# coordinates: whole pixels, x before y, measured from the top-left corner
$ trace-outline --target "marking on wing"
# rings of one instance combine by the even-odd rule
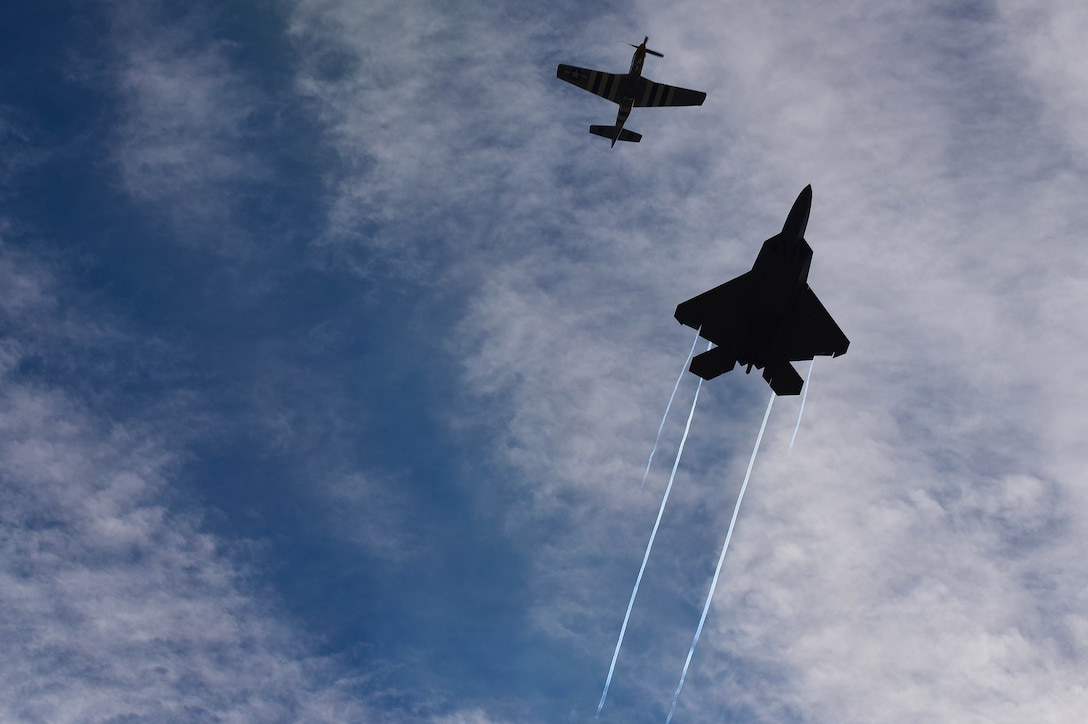
[[[651,94],[654,89],[655,84],[651,82],[647,82],[644,84],[642,96],[639,105],[646,106],[650,105],[649,100]]]
[[[620,83],[620,76],[616,75],[610,75],[610,81],[605,96],[609,101],[618,102],[617,93]]]
[[[598,87],[601,73],[595,71],[591,71],[586,87],[589,90],[593,93],[598,93]]]

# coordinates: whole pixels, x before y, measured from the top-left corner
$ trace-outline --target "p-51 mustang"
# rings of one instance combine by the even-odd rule
[[[562,64],[556,69],[558,78],[598,95],[620,105],[615,126],[590,125],[590,133],[611,139],[613,148],[617,140],[639,143],[642,135],[623,128],[633,107],[688,106],[702,105],[707,93],[657,83],[641,76],[646,54],[663,57],[661,53],[647,48],[648,35],[640,45],[635,46],[630,68],[627,74],[614,74]]]

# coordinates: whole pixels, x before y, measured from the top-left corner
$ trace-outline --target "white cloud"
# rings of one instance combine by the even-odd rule
[[[119,99],[120,120],[114,128],[113,153],[122,188],[135,199],[150,205],[152,212],[166,216],[174,227],[182,230],[179,240],[213,242],[220,253],[253,253],[244,228],[239,225],[240,207],[252,192],[252,184],[269,179],[270,168],[256,151],[261,137],[260,115],[269,113],[273,105],[235,60],[240,47],[215,35],[214,22],[199,9],[178,13],[158,4],[119,2],[110,7],[111,31],[107,39],[114,54],[104,80]],[[228,238],[208,232],[229,224],[233,232]]]
[[[432,720],[436,724],[495,724],[500,721],[490,717],[486,713],[478,709],[462,712],[446,716],[440,716]]]
[[[1030,3],[1003,0],[997,3],[1006,31],[1005,43],[1018,52],[1016,67],[1037,89],[1039,99],[1044,105],[1049,122],[1061,132],[1076,151],[1082,168],[1088,147],[1088,74],[1082,62],[1081,39],[1088,30],[1088,13],[1080,3],[1059,0],[1043,3]]]
[[[130,716],[156,719],[293,720],[299,718],[330,721],[365,718],[365,707],[353,699],[352,682],[339,680],[336,663],[308,653],[306,641],[259,591],[245,566],[232,561],[232,544],[203,531],[198,510],[180,505],[172,481],[184,452],[171,449],[170,431],[140,419],[121,420],[99,412],[63,387],[22,369],[23,360],[69,354],[68,345],[114,345],[116,334],[69,336],[57,300],[58,286],[48,268],[5,248],[0,258],[5,282],[0,308],[6,332],[4,376],[0,382],[0,593],[5,613],[0,629],[6,655],[0,663],[0,717],[13,720],[85,721]]]
[[[517,474],[480,483],[481,506],[510,486],[520,502],[502,511],[512,545],[533,550],[532,623],[602,675],[679,428],[675,415],[646,493],[635,490],[667,391],[691,337],[669,319],[674,303],[745,269],[805,182],[816,187],[809,237],[816,251],[811,282],[853,341],[849,356],[819,364],[797,449],[783,458],[797,402],[779,401],[681,708],[683,717],[830,721],[1065,720],[1084,708],[1084,568],[1077,547],[1085,529],[1083,345],[1082,163],[1083,97],[1075,30],[1084,12],[1070,4],[975,6],[711,4],[689,0],[662,12],[656,5],[574,27],[522,10],[371,3],[299,3],[291,31],[303,64],[297,87],[317,112],[340,163],[326,178],[330,210],[323,240],[335,261],[371,275],[375,257],[392,259],[418,289],[472,289],[449,343],[470,396],[487,404],[447,412],[495,433],[491,458]],[[144,422],[114,422],[59,390],[21,383],[15,372],[43,337],[31,335],[0,347],[10,419],[1,442],[12,512],[4,557],[13,624],[6,635],[20,654],[2,678],[23,687],[28,661],[44,684],[21,703],[25,715],[65,718],[65,701],[106,708],[124,690],[129,713],[172,716],[190,706],[264,718],[352,705],[313,683],[302,643],[245,588],[245,574],[193,518],[167,506],[173,460],[169,441]],[[232,212],[221,191],[264,172],[241,148],[247,117],[260,102],[221,44],[199,42],[201,24],[191,21],[120,48],[120,88],[128,112],[117,160],[127,190],[173,214],[221,221]],[[673,502],[605,716],[665,706],[687,647],[766,392],[759,379],[733,374],[708,387]],[[630,122],[646,140],[610,151],[584,125],[612,120],[614,108],[553,78],[558,60],[622,70],[627,50],[616,41],[643,35],[668,56],[647,66],[649,77],[711,92],[703,109],[638,110]],[[403,521],[406,503],[350,472],[327,491],[342,536],[362,507]],[[41,272],[14,263],[4,260],[4,310],[23,319],[52,315]],[[399,560],[417,540],[362,532],[353,539],[366,550]],[[472,708],[445,721],[483,721]],[[284,701],[280,690],[312,691]]]
[[[458,332],[467,385],[485,398],[502,435],[494,454],[520,472],[525,503],[510,512],[510,536],[548,541],[536,550],[536,623],[601,666],[602,678],[629,580],[609,567],[628,564],[632,578],[657,502],[633,489],[686,340],[669,319],[673,303],[745,269],[805,182],[816,188],[809,237],[816,251],[811,282],[853,342],[849,356],[819,364],[796,453],[782,459],[796,402],[780,403],[683,702],[684,716],[851,721],[1060,719],[1084,705],[1080,585],[1088,574],[1073,553],[1086,513],[1081,487],[1083,414],[1080,245],[1082,170],[1062,157],[1069,138],[1077,139],[1077,73],[1059,28],[1074,11],[1058,4],[1034,11],[1026,42],[1013,12],[988,13],[985,6],[714,6],[694,1],[634,14],[652,19],[651,45],[667,54],[647,75],[711,91],[703,110],[633,114],[644,143],[612,150],[554,130],[586,115],[608,117],[609,107],[559,90],[548,66],[528,81],[521,67],[459,56],[448,34],[392,33],[372,57],[362,28],[373,15],[335,5],[343,32],[321,25],[362,61],[350,81],[303,78],[327,112],[338,149],[355,169],[338,186],[342,205],[330,224],[344,234],[365,219],[377,227],[378,244],[421,243],[411,253],[441,258],[445,275],[480,280]],[[697,616],[676,603],[697,609],[713,551],[694,544],[720,539],[731,511],[717,481],[738,479],[759,414],[749,395],[760,383],[734,374],[714,383],[696,440],[666,526],[685,527],[693,542],[666,544],[647,575],[672,582],[647,595],[630,633],[662,656],[642,657],[637,639],[617,675],[638,682],[638,702],[666,701]],[[519,148],[470,153],[503,98],[536,131]],[[521,88],[500,77],[469,104],[442,94],[457,64],[457,81],[508,68]],[[494,24],[471,22],[474,46],[508,49]],[[414,25],[404,13],[397,28],[448,28],[449,17]],[[1041,108],[1069,133],[1057,139],[1035,111]],[[304,35],[318,13],[307,5],[296,31]],[[752,685],[739,710],[728,699]],[[1028,73],[1010,73],[1026,53]],[[588,29],[568,40],[571,54]],[[464,210],[474,200],[487,214]]]

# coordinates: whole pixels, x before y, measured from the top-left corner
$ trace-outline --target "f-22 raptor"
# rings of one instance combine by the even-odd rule
[[[557,72],[558,78],[620,105],[615,126],[590,125],[590,133],[611,139],[614,148],[616,141],[641,142],[642,135],[623,128],[633,107],[688,106],[702,106],[707,93],[656,83],[642,76],[642,69],[647,54],[664,58],[661,53],[647,48],[648,35],[638,47],[630,43],[635,49],[628,74],[614,74],[562,64],[558,65]]]
[[[812,199],[811,186],[806,186],[795,202],[780,233],[765,241],[751,271],[678,305],[674,316],[680,323],[699,330],[699,335],[718,346],[693,358],[689,370],[707,381],[733,369],[737,363],[763,370],[763,376],[777,395],[795,395],[801,392],[803,381],[790,362],[813,359],[817,355],[839,356],[847,352],[849,341],[806,282],[813,252],[804,237]]]

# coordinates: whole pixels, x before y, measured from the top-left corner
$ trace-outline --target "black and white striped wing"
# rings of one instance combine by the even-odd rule
[[[671,86],[644,79],[642,91],[635,99],[634,107],[694,106],[699,106],[703,104],[707,94],[703,92]]]
[[[619,103],[618,92],[620,81],[624,76],[562,64],[557,67],[557,77],[560,79],[614,102]]]

